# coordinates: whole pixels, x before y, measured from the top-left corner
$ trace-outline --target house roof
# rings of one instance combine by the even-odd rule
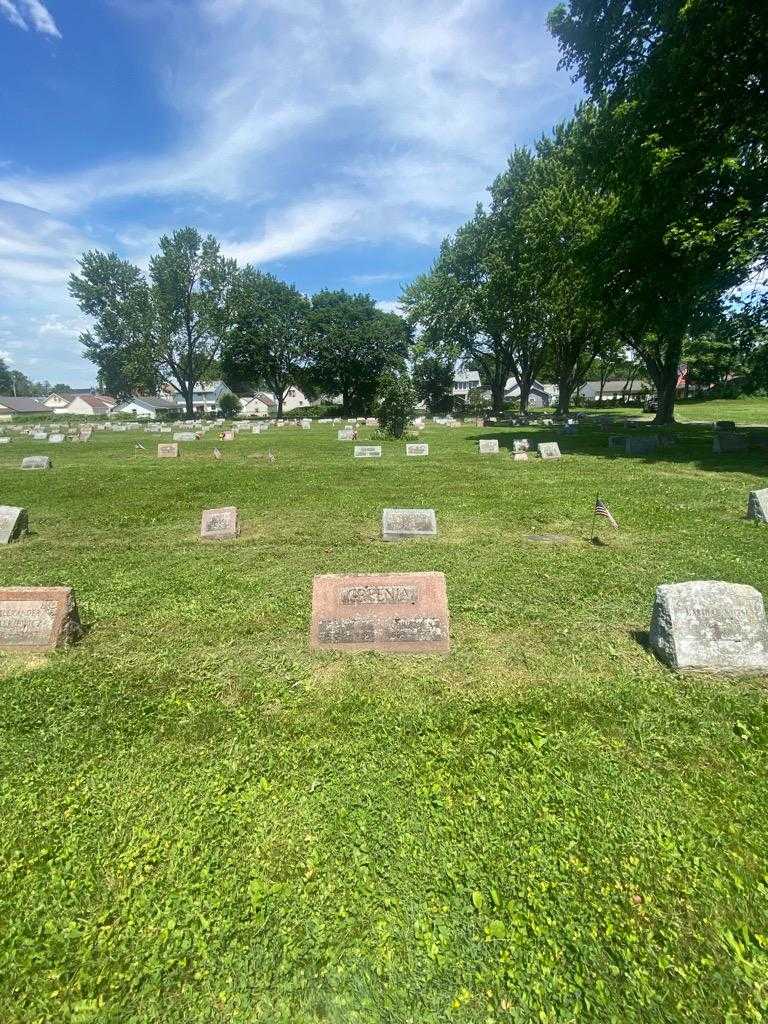
[[[50,414],[50,410],[42,404],[39,400],[28,397],[4,396],[0,395],[0,406],[1,406],[13,412],[40,412]]]
[[[132,403],[140,404],[146,408],[157,410],[175,410],[178,404],[172,399],[156,396],[134,396],[114,408],[118,409]]]
[[[105,408],[108,409],[112,407],[116,404],[116,400],[110,396],[95,395],[88,393],[84,394],[71,394],[70,402],[76,400],[81,400],[93,408],[98,411]]]
[[[268,393],[264,392],[257,392],[251,397],[253,397],[260,401],[267,406],[271,406],[278,405],[274,396]]]

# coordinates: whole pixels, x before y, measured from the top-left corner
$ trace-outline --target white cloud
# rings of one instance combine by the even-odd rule
[[[13,25],[24,30],[28,30],[30,24],[37,32],[57,38],[61,38],[61,34],[52,16],[46,6],[39,0],[0,0],[0,10]]]

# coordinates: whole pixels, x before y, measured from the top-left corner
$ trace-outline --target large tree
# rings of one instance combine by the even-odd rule
[[[386,370],[402,370],[410,348],[410,333],[407,322],[399,315],[382,311],[369,295],[323,290],[312,297],[309,325],[310,353],[306,375],[314,391],[333,397],[341,394],[344,412],[348,414],[371,412],[380,379]]]
[[[453,390],[455,375],[454,362],[452,358],[446,358],[420,350],[414,361],[413,372],[413,386],[417,400],[425,402],[428,411],[432,413],[444,413],[451,412],[453,407]]]
[[[184,228],[160,239],[160,252],[150,260],[149,282],[136,267],[112,253],[86,252],[80,262],[81,273],[70,276],[70,290],[83,311],[94,319],[94,328],[81,336],[87,358],[98,364],[100,384],[111,384],[118,395],[157,387],[158,381],[168,384],[184,398],[188,416],[193,416],[193,394],[196,381],[202,380],[214,367],[231,326],[231,296],[236,270],[235,261],[223,258],[214,236],[202,237],[195,228]]]
[[[685,336],[699,331],[727,294],[765,264],[768,251],[768,162],[764,143],[768,135],[768,4],[733,0],[571,0],[552,11],[549,24],[559,41],[565,66],[582,78],[594,102],[591,114],[591,161],[598,184],[612,192],[617,202],[602,239],[606,300],[618,329],[643,359],[658,392],[657,423],[673,420],[675,389]]]
[[[296,385],[308,358],[310,303],[295,287],[269,274],[247,267],[238,274],[232,301],[232,328],[222,354],[222,368],[226,377],[254,385],[265,383],[277,399],[277,416],[281,417],[285,398],[291,386]]]

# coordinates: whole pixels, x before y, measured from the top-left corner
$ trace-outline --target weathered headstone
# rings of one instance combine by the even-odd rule
[[[240,528],[238,511],[236,507],[224,507],[202,511],[202,516],[200,536],[205,540],[219,540],[234,539],[239,536]]]
[[[658,437],[655,435],[637,435],[627,437],[625,443],[625,453],[629,455],[649,454],[658,448]]]
[[[51,433],[48,438],[48,442],[58,444],[63,443],[65,439],[65,435],[61,433]]]
[[[406,455],[411,457],[422,456],[429,456],[429,445],[425,443],[408,443],[406,446]]]
[[[437,537],[436,515],[434,509],[403,509],[385,508],[382,513],[382,539],[388,541],[412,538],[427,537]]]
[[[0,650],[22,653],[41,653],[54,650],[78,639],[83,634],[72,587],[6,587],[0,589]]]
[[[351,428],[345,428],[337,431],[337,436],[339,441],[350,441],[354,440],[354,430]]]
[[[7,444],[11,442],[11,438],[9,437],[0,436],[0,444]]]
[[[492,454],[499,454],[499,443],[497,439],[483,439],[479,441],[479,454],[483,455]]]
[[[302,419],[300,423],[302,429],[308,430],[311,429],[312,423],[310,419]]]
[[[0,544],[5,545],[17,540],[28,531],[28,514],[24,508],[10,506],[0,506]]]
[[[179,452],[178,443],[159,443],[157,446],[157,458],[175,458],[179,456]]]
[[[755,520],[759,522],[768,522],[768,487],[750,492],[748,501],[747,518],[751,520]]]
[[[46,432],[40,431],[33,431],[31,436],[33,440],[47,440],[48,436]]]
[[[746,434],[719,432],[715,434],[713,441],[713,454],[720,454],[733,453],[747,451],[749,448],[749,436]]]
[[[530,449],[530,443],[528,439],[522,438],[524,439],[517,439],[512,441],[512,449],[514,453],[519,453],[528,452]]]
[[[541,458],[544,459],[557,459],[561,458],[561,452],[557,443],[558,442],[542,442],[537,445],[537,449]]]
[[[227,430],[222,432],[221,439],[225,441],[231,441],[235,440],[235,432],[231,430]]]
[[[382,446],[364,445],[356,445],[354,448],[354,458],[381,458],[382,454]]]
[[[529,454],[525,450],[520,452],[513,452],[513,461],[529,461]]]
[[[438,572],[368,575],[321,575],[314,578],[313,589],[311,647],[315,650],[336,650],[351,652],[371,650],[389,653],[447,653],[450,647],[448,614],[445,575]]]
[[[52,459],[48,456],[28,456],[22,459],[21,470],[47,470],[52,469]]]
[[[649,636],[650,646],[661,660],[675,670],[697,670],[715,673],[768,673],[768,626],[761,594],[752,587],[718,581],[694,581],[659,586],[656,591]]]
[[[191,431],[182,431],[173,433],[173,442],[184,442],[195,441],[197,438],[195,433]]]
[[[628,439],[625,435],[610,435],[608,439],[608,445],[609,449],[617,449],[626,450],[626,443]]]

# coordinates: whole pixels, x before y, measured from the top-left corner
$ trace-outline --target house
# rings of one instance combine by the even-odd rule
[[[257,392],[252,395],[239,395],[241,406],[238,417],[268,417],[276,415],[277,407],[277,403],[273,395],[266,392]]]
[[[283,413],[288,412],[294,409],[307,407],[312,404],[306,397],[301,390],[296,387],[290,387],[283,400]]]
[[[556,385],[546,384],[534,380],[530,388],[528,404],[532,408],[542,408],[556,405],[559,395],[559,389]],[[520,398],[520,388],[515,379],[511,376],[506,382],[504,399],[510,403]]]
[[[170,398],[151,396],[135,396],[114,406],[111,411],[111,415],[132,415],[138,418],[153,420],[157,418],[158,413],[169,413],[178,411],[178,404]]]
[[[452,395],[466,399],[470,391],[481,387],[480,375],[478,371],[460,369],[455,371]]]
[[[654,389],[646,381],[636,380],[628,384],[626,379],[607,381],[602,388],[602,402],[633,400],[637,401],[641,400]],[[589,381],[579,387],[576,391],[574,397],[574,403],[579,399],[597,402],[601,401],[601,386],[600,381]]]
[[[220,399],[226,394],[233,394],[230,388],[221,380],[195,382],[192,399],[193,411],[194,415],[204,415],[210,413],[218,412]],[[178,411],[186,413],[186,399],[177,391],[168,385],[164,395],[174,401]]]
[[[40,400],[28,397],[4,396],[0,395],[0,414],[28,413],[49,414],[50,411]]]
[[[42,400],[44,405],[48,408],[55,410],[59,408],[63,408],[71,402],[75,397],[80,396],[97,395],[95,388],[70,389],[69,391],[52,392]]]
[[[108,415],[117,403],[114,397],[103,395],[87,394],[73,395],[68,403],[63,406],[53,406],[53,414],[85,416]]]

